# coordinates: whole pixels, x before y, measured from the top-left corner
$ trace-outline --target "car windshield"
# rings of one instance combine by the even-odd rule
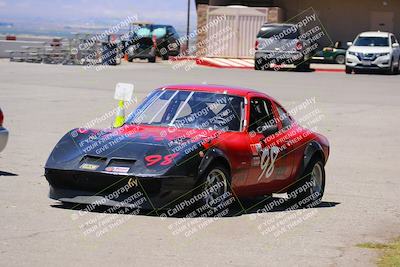
[[[257,36],[257,38],[272,38],[275,36],[279,39],[298,39],[299,37],[299,29],[291,26],[262,26]]]
[[[150,24],[147,24],[143,25],[133,25],[131,29],[131,35],[137,35],[143,37],[151,37],[154,35],[158,36],[156,37],[161,37],[166,34],[167,29],[167,25],[160,25]]]
[[[224,94],[191,91],[185,90],[165,90],[159,89],[152,92],[138,107],[128,118],[127,123],[160,126],[184,128],[210,129],[232,131],[242,131],[244,116],[244,101],[243,97]]]
[[[389,39],[386,37],[358,37],[354,45],[357,46],[370,46],[385,47],[389,46]]]
[[[151,26],[152,30],[162,28],[167,28],[167,25],[160,25],[154,24],[152,25]]]

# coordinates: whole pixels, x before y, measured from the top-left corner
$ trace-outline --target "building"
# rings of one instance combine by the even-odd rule
[[[224,53],[218,54],[214,56],[241,57],[249,57],[249,54],[244,55],[243,51],[240,51],[240,46],[245,46],[247,50],[250,45],[253,45],[256,33],[255,27],[261,27],[260,22],[264,15],[264,22],[284,22],[311,8],[315,11],[321,23],[324,27],[332,42],[340,41],[345,44],[348,41],[352,41],[358,33],[370,30],[377,30],[393,32],[399,39],[400,29],[400,15],[398,11],[396,15],[395,10],[400,11],[400,0],[350,0],[346,1],[322,0],[196,0],[198,28],[204,27],[207,23],[213,17],[213,13],[218,14],[226,13],[235,21],[231,24],[237,34],[235,42],[230,43]],[[205,40],[207,40],[207,32],[203,32],[198,35],[197,42],[198,49],[204,46]],[[202,55],[208,55],[210,49],[204,49]],[[231,9],[237,10],[234,13]],[[250,36],[254,36],[252,41]],[[253,21],[249,24],[249,20]]]

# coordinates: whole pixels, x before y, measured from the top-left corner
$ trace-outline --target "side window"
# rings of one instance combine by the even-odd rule
[[[257,98],[253,98],[250,102],[250,118],[249,131],[255,131],[260,132],[263,126],[268,125],[276,125],[276,121],[274,119],[271,102],[269,100]]]
[[[283,128],[287,128],[287,127],[291,126],[292,122],[292,121],[290,117],[286,111],[280,106],[276,103],[275,102],[279,116],[279,120],[281,121],[282,125]]]
[[[392,44],[396,43],[396,40],[394,36],[392,34],[391,39],[391,44],[394,45]]]
[[[173,27],[172,26],[168,26],[167,29],[168,33],[172,36],[176,36],[177,34],[177,33]]]

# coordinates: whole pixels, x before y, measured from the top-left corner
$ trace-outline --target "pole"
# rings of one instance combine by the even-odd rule
[[[187,27],[186,38],[187,36],[186,42],[187,56],[189,53],[189,39],[190,23],[190,4],[191,0],[188,0],[188,4],[187,7],[188,5],[187,14]]]

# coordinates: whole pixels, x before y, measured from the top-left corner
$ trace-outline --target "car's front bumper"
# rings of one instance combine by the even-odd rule
[[[76,171],[66,171],[62,170],[46,169],[45,175],[50,185],[49,197],[63,202],[86,204],[100,203],[105,206],[113,206],[118,203],[122,206],[131,206],[135,204],[139,204],[139,208],[145,209],[166,208],[168,204],[172,204],[187,195],[190,197],[190,193],[195,184],[195,179],[188,177],[137,177],[130,175],[115,175],[107,173]],[[142,197],[146,201],[139,201]]]
[[[390,55],[386,56],[376,57],[378,58],[366,59],[362,59],[358,57],[353,55],[347,54],[346,57],[346,66],[355,69],[389,69],[391,65],[391,60]]]
[[[8,130],[3,127],[0,127],[0,152],[4,149],[8,141],[8,138],[9,134]]]

